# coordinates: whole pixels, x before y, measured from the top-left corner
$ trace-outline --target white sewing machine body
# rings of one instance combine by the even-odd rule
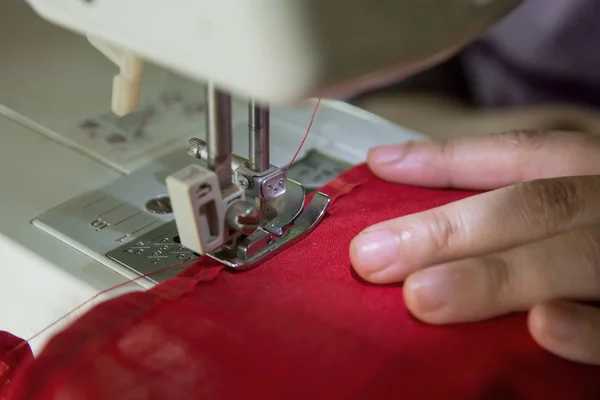
[[[57,24],[132,51],[144,59],[196,80],[208,80],[240,96],[253,97],[272,104],[288,103],[316,96],[338,96],[342,93],[388,82],[441,61],[483,32],[504,15],[516,7],[522,0],[223,0],[170,0],[167,5],[162,1],[134,0],[95,0],[75,1],[53,0],[27,0],[39,14]]]

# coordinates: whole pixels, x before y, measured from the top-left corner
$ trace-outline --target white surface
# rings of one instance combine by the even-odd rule
[[[0,177],[0,252],[3,262],[0,271],[0,328],[27,339],[99,291],[124,281],[122,276],[32,225],[32,219],[76,197],[114,181],[120,177],[151,163],[160,156],[182,146],[192,134],[203,137],[203,115],[194,112],[193,105],[202,101],[200,87],[172,74],[147,65],[143,96],[145,102],[161,110],[160,117],[149,123],[146,137],[137,138],[113,121],[106,122],[110,132],[99,132],[91,138],[78,124],[89,117],[109,119],[111,83],[117,69],[82,38],[42,21],[20,0],[1,0],[0,5]],[[337,155],[352,162],[363,161],[368,148],[374,145],[413,138],[417,135],[342,103],[324,101],[304,151],[314,147],[332,151]],[[286,109],[276,110],[272,116],[272,163],[282,165],[290,159],[307,126],[313,107],[309,105],[295,110]],[[180,103],[181,107],[170,108],[159,102],[165,94],[180,94],[191,103]],[[61,327],[57,326],[31,342],[36,353],[48,337]],[[105,141],[112,131],[127,137],[127,142],[110,145]],[[233,120],[236,131],[243,135],[246,119]],[[237,142],[233,144],[237,153],[245,154],[248,143]],[[246,109],[238,104],[237,114],[246,116]],[[191,114],[186,112],[186,105],[192,107]]]
[[[2,201],[0,211],[0,252],[3,262],[0,271],[0,328],[23,338],[29,338],[99,292],[125,281],[123,277],[30,224],[32,219],[72,198],[103,186],[184,143],[188,139],[178,131],[171,133],[170,126],[183,124],[185,128],[198,126],[197,118],[181,123],[175,114],[167,116],[152,127],[151,140],[116,149],[86,140],[76,129],[78,122],[88,117],[107,113],[110,108],[112,78],[117,69],[84,39],[41,20],[21,0],[1,0],[0,5],[0,191]],[[145,72],[149,83],[144,86],[144,98],[153,101],[165,92],[201,93],[201,89],[174,75],[149,66]],[[36,338],[31,344],[36,354],[49,337],[82,312],[78,313]],[[2,115],[9,115],[18,124]],[[134,286],[123,290],[138,289]]]
[[[0,181],[2,205],[0,209],[0,253],[3,257],[0,272],[0,328],[23,338],[29,338],[103,289],[123,282],[124,278],[48,235],[30,224],[31,219],[66,200],[107,183],[120,175],[103,166],[14,123],[0,115]],[[61,324],[31,343],[36,352],[43,343]]]
[[[192,107],[203,100],[203,91],[202,87],[151,65],[146,65],[142,99],[148,107],[161,107],[160,100],[166,96],[183,96],[183,106],[164,113],[159,120],[153,120],[147,130],[147,138],[143,140],[133,140],[122,146],[107,146],[102,140],[104,132],[100,132],[94,141],[78,125],[89,117],[107,116],[110,110],[112,81],[118,69],[85,39],[53,25],[39,18],[23,0],[0,0],[0,104],[18,114],[14,117],[66,145],[71,146],[113,168],[126,173],[138,168],[153,159],[178,147],[184,146],[191,131],[201,126],[203,120],[194,115],[182,115],[184,106]],[[121,129],[117,133],[125,134]]]
[[[522,0],[222,0],[168,0],[133,0],[70,1],[62,0],[28,0],[40,14],[51,21],[133,51],[142,57],[196,79],[209,79],[237,94],[254,96],[273,104],[294,101],[315,95],[317,90],[378,84],[383,80],[408,74],[438,61],[479,35]]]

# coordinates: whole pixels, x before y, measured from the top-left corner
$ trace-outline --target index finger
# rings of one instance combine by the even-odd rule
[[[596,156],[600,150],[600,136],[575,132],[558,132],[514,131],[496,135],[460,138],[449,140],[419,141],[398,145],[383,146],[371,150],[368,157],[368,165],[373,173],[383,179],[393,182],[429,187],[450,187],[466,189],[485,190],[495,189],[528,180],[557,177],[584,175],[600,173],[600,159]]]
[[[392,283],[402,281],[410,274],[420,269],[438,264],[495,253],[543,239],[571,230],[600,224],[600,176],[581,177],[541,180],[524,183],[467,198],[444,206],[377,224],[366,229],[353,240],[350,255],[354,268],[364,278],[375,283]]]

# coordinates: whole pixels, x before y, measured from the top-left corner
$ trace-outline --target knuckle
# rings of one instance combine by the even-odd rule
[[[581,199],[580,186],[572,180],[566,179],[545,179],[521,183],[513,186],[516,202],[516,209],[527,224],[536,230],[543,229],[545,233],[550,234],[558,233],[568,228],[573,221],[578,217],[583,210],[584,205]]]
[[[440,155],[439,156],[441,160],[443,160],[445,166],[452,165],[456,160],[456,142],[451,140],[446,139],[442,139],[438,141]],[[452,168],[446,168],[445,186],[456,186],[457,184],[456,180],[452,172]]]
[[[453,145],[454,142],[447,139],[439,139],[437,142],[439,146],[441,156],[445,158],[448,157],[452,157],[453,153],[454,146]]]
[[[485,266],[487,276],[486,289],[484,292],[487,297],[483,303],[488,305],[501,303],[505,299],[511,298],[511,294],[514,290],[514,282],[515,278],[507,260],[497,255],[490,255],[482,258],[482,261]]]
[[[580,254],[582,258],[582,264],[584,269],[592,284],[598,289],[600,290],[600,228],[581,230],[578,234],[577,242],[581,247]]]
[[[459,220],[450,218],[445,212],[439,210],[432,212],[430,220],[426,225],[428,228],[430,237],[435,251],[443,251],[450,250],[454,247],[454,243],[458,242],[461,232]]]
[[[492,135],[493,138],[498,141],[501,146],[510,150],[523,151],[539,150],[541,148],[547,143],[549,136],[546,131],[538,130],[515,130]]]

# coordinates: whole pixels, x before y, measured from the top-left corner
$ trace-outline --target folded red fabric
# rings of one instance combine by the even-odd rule
[[[0,331],[0,400],[10,399],[11,395],[11,383],[12,379],[15,375],[16,371],[26,363],[33,360],[33,354],[27,342],[6,332]]]
[[[16,381],[15,400],[72,399],[100,400],[117,399],[233,399],[246,398],[275,399],[351,399],[378,398],[451,399],[541,398],[600,399],[600,369],[572,363],[555,357],[538,347],[527,332],[525,315],[513,315],[484,322],[441,327],[424,324],[411,317],[404,305],[401,285],[381,287],[367,284],[354,274],[347,254],[351,239],[365,227],[387,219],[427,209],[469,196],[472,192],[423,189],[388,183],[375,178],[365,166],[359,166],[342,175],[322,190],[335,198],[327,217],[309,237],[251,271],[237,274],[226,271],[205,259],[182,274],[146,292],[129,294],[99,305],[53,339],[31,367]]]

